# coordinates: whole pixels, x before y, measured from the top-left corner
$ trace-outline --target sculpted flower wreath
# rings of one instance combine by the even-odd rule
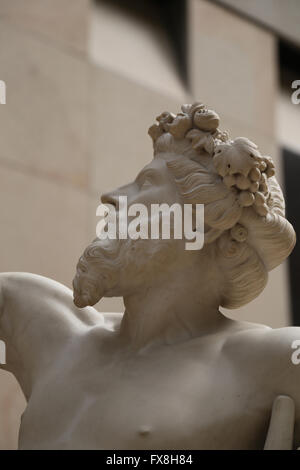
[[[183,112],[176,114],[165,112],[156,118],[157,122],[150,127],[148,132],[154,142],[167,131],[176,139],[189,139],[194,150],[198,152],[207,152],[212,158],[215,169],[225,185],[235,194],[239,205],[243,207],[252,207],[258,215],[263,217],[267,215],[269,210],[267,202],[270,196],[267,179],[275,175],[274,164],[272,158],[268,156],[261,156],[257,146],[247,138],[241,137],[230,140],[227,132],[221,132],[218,128],[220,119],[215,111],[207,109],[204,104],[197,102],[191,105],[184,105],[180,108]],[[241,242],[247,239],[247,230],[241,224],[236,224],[231,230],[231,238]]]

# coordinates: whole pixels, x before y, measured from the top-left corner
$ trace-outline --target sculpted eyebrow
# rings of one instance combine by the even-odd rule
[[[143,170],[137,175],[136,181],[137,179],[137,181],[143,178],[148,176],[151,177],[157,177],[158,175],[158,171],[153,169],[149,169],[151,168]]]

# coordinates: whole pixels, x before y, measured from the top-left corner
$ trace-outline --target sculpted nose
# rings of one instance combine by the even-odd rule
[[[105,193],[101,196],[101,200],[102,204],[110,204],[117,208],[118,204],[118,196],[116,192],[115,193],[114,191]]]
[[[102,204],[109,204],[113,205],[118,211],[120,209],[120,205],[124,197],[128,198],[130,194],[130,190],[133,184],[129,184],[118,188],[112,191],[105,193],[101,196],[101,200]]]

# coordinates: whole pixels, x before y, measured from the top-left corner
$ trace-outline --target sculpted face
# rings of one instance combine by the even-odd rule
[[[162,113],[148,131],[153,141],[155,159],[141,171],[133,182],[102,196],[103,203],[113,204],[118,211],[119,196],[127,196],[128,209],[133,204],[143,204],[148,210],[145,216],[148,222],[151,204],[203,204],[205,222],[204,247],[197,252],[185,250],[185,239],[130,239],[96,239],[85,251],[79,261],[73,283],[75,304],[80,307],[94,304],[103,296],[128,296],[164,282],[173,273],[184,273],[183,267],[188,266],[189,272],[207,287],[210,278],[212,293],[217,285],[219,305],[228,308],[237,308],[248,303],[260,294],[267,283],[268,272],[280,264],[291,252],[295,243],[295,232],[285,217],[283,195],[274,175],[275,171],[272,158],[262,154],[254,143],[242,136],[231,140],[227,132],[219,130],[219,117],[214,111],[206,109],[202,103],[197,102],[190,105],[183,105],[177,115],[167,112]],[[189,283],[184,275],[181,282]]]
[[[136,203],[142,203],[150,209],[150,204],[157,203],[165,203],[172,204],[175,202],[182,202],[174,179],[166,165],[166,162],[175,158],[180,158],[179,156],[171,154],[162,153],[154,158],[153,160],[140,171],[134,181],[111,192],[104,194],[101,199],[103,203],[117,204],[119,195],[124,195],[128,197],[128,205]]]
[[[73,281],[74,293],[74,302],[79,307],[96,304],[103,296],[119,296],[128,295],[138,289],[159,281],[170,269],[174,268],[174,264],[183,253],[183,240],[143,239],[111,239],[103,240],[96,238],[86,249],[79,260],[75,277]],[[173,177],[166,165],[166,162],[180,157],[174,154],[161,153],[140,171],[135,179],[130,183],[103,195],[101,199],[102,203],[114,205],[118,214],[119,196],[127,196],[128,208],[133,204],[143,203],[147,208],[150,219],[151,209],[151,204],[157,204],[166,203],[170,206],[174,203],[183,203]]]

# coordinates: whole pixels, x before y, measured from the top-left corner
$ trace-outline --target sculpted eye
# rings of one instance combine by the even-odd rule
[[[154,178],[150,172],[145,173],[140,175],[137,179],[137,182],[140,189],[148,187],[153,186],[154,180]]]
[[[143,188],[148,186],[152,186],[152,182],[150,178],[148,177],[144,178],[140,183],[140,187],[144,187]]]

